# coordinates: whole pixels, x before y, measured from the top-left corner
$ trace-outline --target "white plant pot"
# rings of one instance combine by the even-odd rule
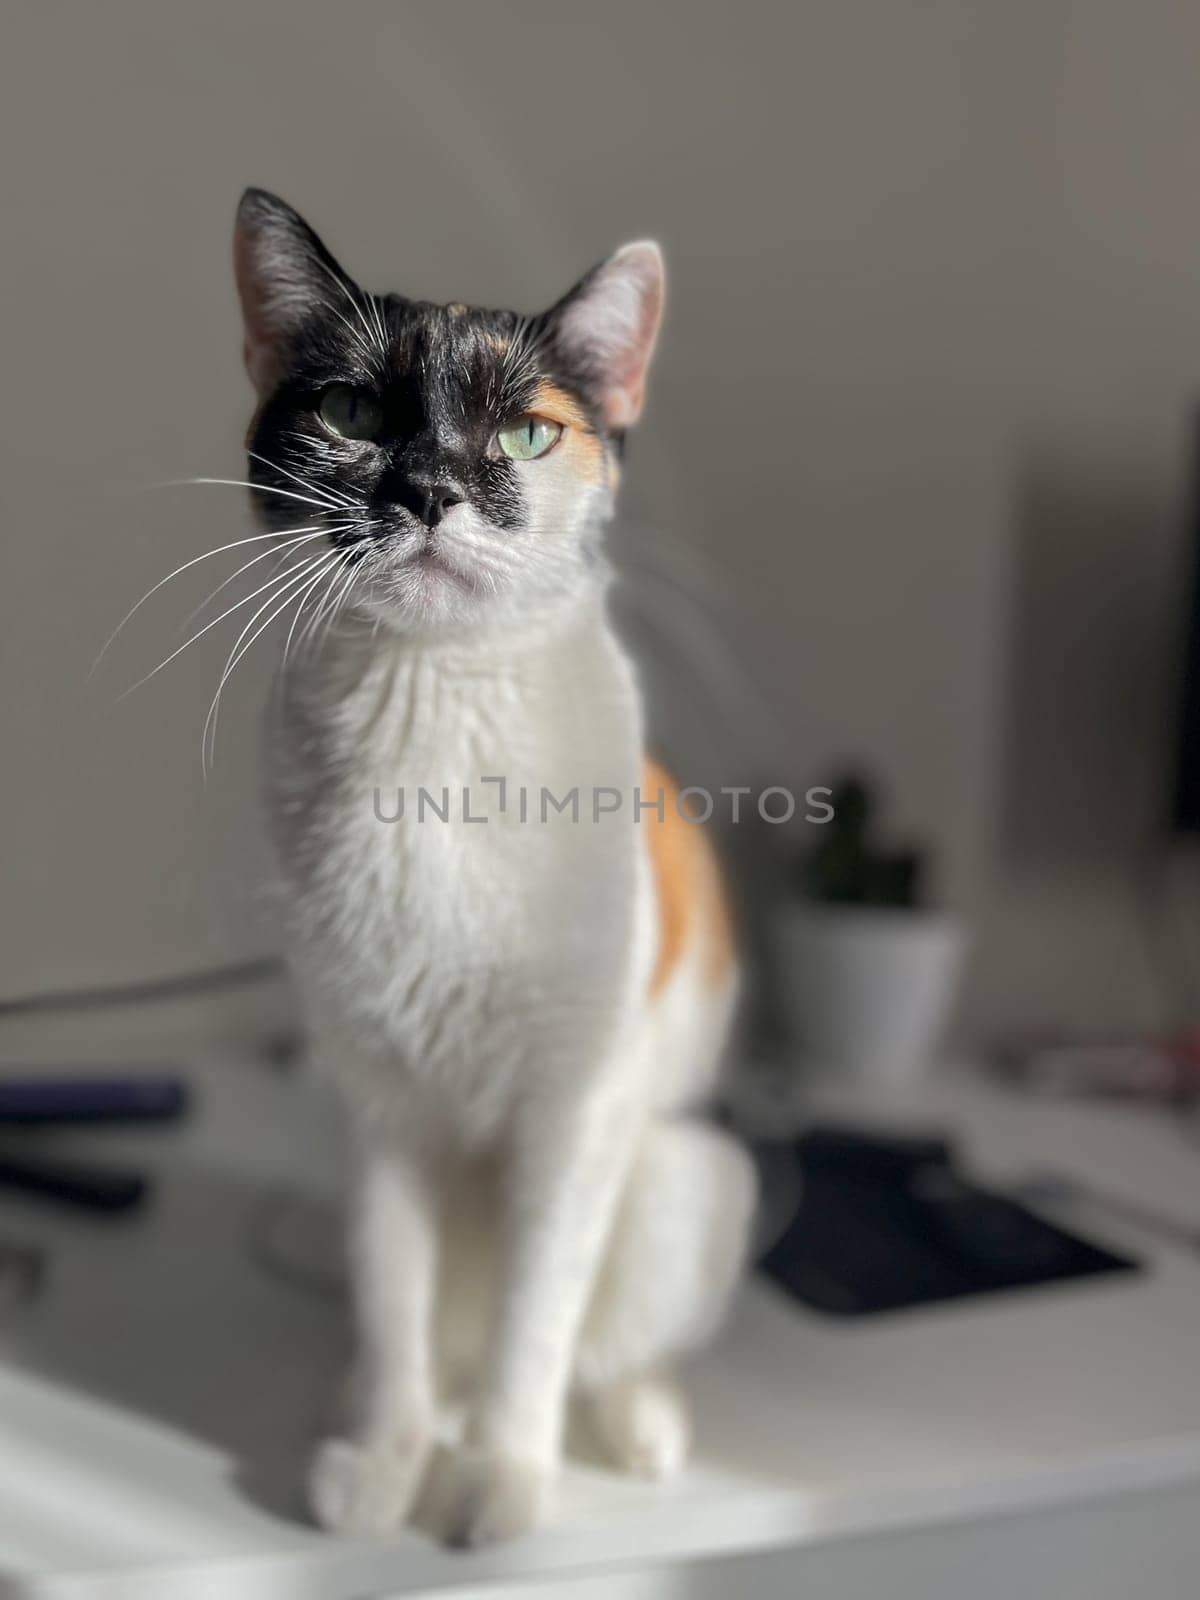
[[[876,1079],[897,1085],[920,1078],[934,1065],[956,991],[966,945],[965,930],[958,916],[943,911],[813,905],[793,907],[780,919],[779,942],[785,1000],[806,1067],[823,1074]]]

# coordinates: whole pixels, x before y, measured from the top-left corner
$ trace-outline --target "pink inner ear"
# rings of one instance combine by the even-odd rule
[[[243,342],[243,357],[246,370],[256,390],[262,395],[272,386],[272,376],[274,365],[269,348],[263,344],[253,342],[248,335]]]
[[[267,313],[267,299],[262,280],[254,240],[243,227],[238,227],[234,236],[234,258],[235,276],[242,309],[244,332],[243,350],[245,365],[251,380],[260,394],[270,387],[274,360],[275,335]]]
[[[657,246],[648,242],[626,245],[604,264],[575,303],[567,308],[563,326],[564,340],[583,352],[589,361],[604,373],[606,382],[603,404],[608,427],[624,429],[636,422],[642,408],[646,377],[661,318],[663,298],[662,258]]]
[[[281,253],[272,258],[270,234],[238,226],[234,236],[234,268],[243,316],[244,336],[243,352],[247,371],[260,395],[265,395],[277,381],[281,348],[289,318],[288,274],[291,270],[287,257]]]
[[[613,429],[623,429],[633,425],[640,415],[643,406],[645,385],[643,379],[630,378],[627,382],[613,388],[606,398],[604,409],[608,426]]]

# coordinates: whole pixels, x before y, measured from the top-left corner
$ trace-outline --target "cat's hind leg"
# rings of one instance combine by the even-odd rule
[[[687,1457],[691,1431],[686,1399],[669,1373],[673,1359],[706,1342],[720,1323],[745,1263],[756,1194],[754,1168],[744,1148],[720,1130],[695,1119],[659,1117],[648,1125],[626,1187],[577,1350],[574,1374],[576,1391],[607,1454],[622,1469],[659,1478],[676,1471]]]
[[[613,1465],[636,1476],[657,1480],[669,1478],[681,1469],[689,1453],[692,1429],[687,1399],[679,1383],[668,1371],[635,1375],[615,1380],[585,1394],[584,1403],[593,1435]]]

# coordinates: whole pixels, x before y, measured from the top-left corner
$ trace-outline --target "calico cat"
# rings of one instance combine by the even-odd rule
[[[697,1112],[713,1082],[738,984],[714,858],[667,777],[643,763],[641,710],[634,675],[607,619],[601,534],[612,508],[623,434],[638,416],[664,295],[661,254],[652,242],[624,246],[539,317],[368,294],[350,279],[299,215],[268,192],[247,190],[237,216],[235,258],[248,370],[260,398],[249,436],[253,507],[266,530],[290,531],[302,503],[305,540],[273,597],[324,636],[320,650],[292,650],[269,751],[269,800],[291,956],[316,1056],[342,1087],[360,1154],[351,1259],[359,1346],[343,1424],[317,1448],[308,1479],[312,1513],[326,1528],[376,1531],[398,1526],[417,1510],[448,1542],[470,1545],[515,1534],[535,1522],[555,1477],[569,1397],[582,1406],[607,1453],[622,1468],[659,1477],[678,1469],[688,1449],[689,1417],[671,1365],[717,1326],[743,1263],[755,1190],[748,1156]],[[440,1394],[465,1384],[465,1427],[459,1443],[434,1449]],[[412,801],[422,786],[437,804],[420,816]],[[399,820],[390,801],[402,789],[410,800]],[[578,789],[583,812],[560,802]]]

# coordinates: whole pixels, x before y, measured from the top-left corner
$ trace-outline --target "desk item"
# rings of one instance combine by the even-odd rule
[[[1007,1196],[978,1187],[956,1171],[950,1146],[944,1140],[876,1137],[841,1129],[817,1128],[798,1140],[795,1152],[803,1174],[804,1198],[794,1222],[765,1255],[761,1269],[800,1301],[833,1315],[858,1316],[995,1291],[1050,1284],[1084,1276],[1132,1270],[1137,1263],[1069,1234]]]
[[[178,1076],[160,1072],[145,1074],[82,1075],[67,1070],[60,1076],[37,1075],[24,1078],[0,1077],[0,1125],[31,1125],[170,1120],[183,1114],[188,1104],[186,1087]]]
[[[148,1182],[141,1174],[57,1155],[29,1157],[5,1149],[0,1151],[0,1187],[20,1190],[93,1211],[118,1212],[134,1208],[146,1198]]]
[[[181,1116],[189,1105],[186,1085],[179,1077],[161,1071],[150,1073],[80,1074],[76,1069],[57,1076],[44,1070],[39,1074],[0,1078],[0,1130],[13,1130],[0,1150],[0,1187],[20,1190],[93,1211],[122,1212],[137,1207],[146,1197],[149,1183],[141,1174],[63,1155],[41,1143],[35,1130],[90,1125],[170,1121]]]

